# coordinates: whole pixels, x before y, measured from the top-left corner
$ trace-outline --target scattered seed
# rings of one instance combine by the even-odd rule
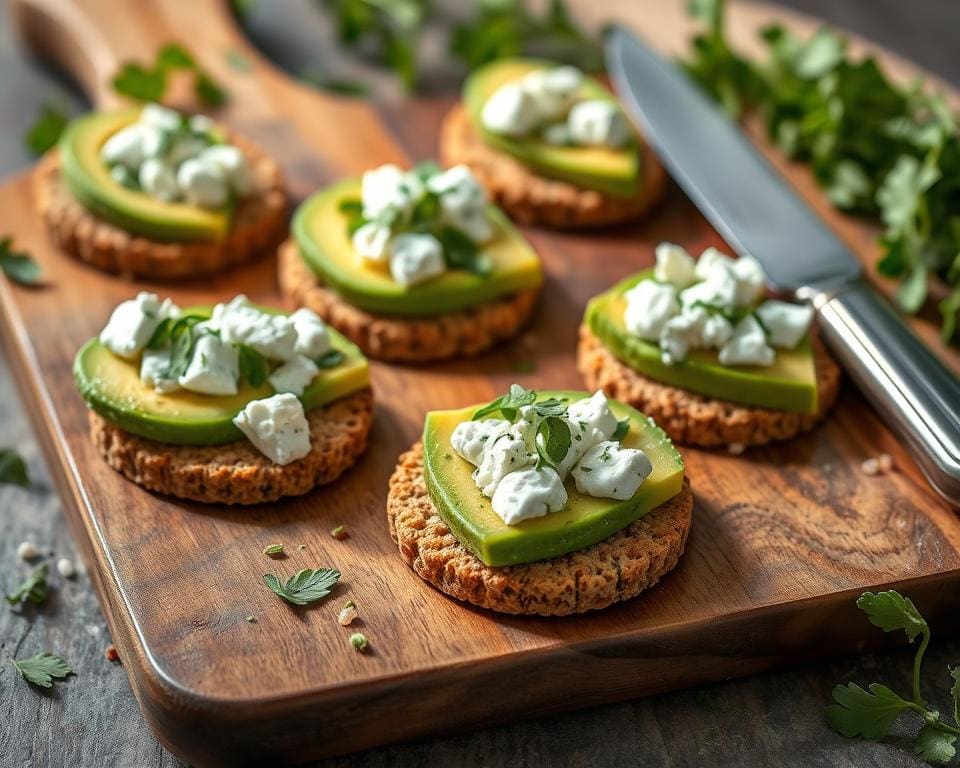
[[[343,525],[339,525],[330,530],[330,535],[337,540],[341,541],[349,538],[350,534]]]
[[[119,661],[120,657],[118,652],[116,648],[113,644],[109,644],[105,650],[105,657],[108,661],[115,662]]]
[[[861,467],[864,473],[869,476],[874,476],[878,474],[880,470],[880,465],[878,459],[873,457],[863,460]]]
[[[882,453],[877,458],[880,469],[885,473],[892,471],[894,466],[892,456],[887,453]]]
[[[33,560],[39,557],[40,553],[37,547],[30,541],[25,541],[20,543],[17,549],[17,556],[21,559],[27,561]]]
[[[257,621],[256,617],[252,615],[248,615],[245,617],[245,621],[249,623],[256,623]]]
[[[298,550],[301,551],[305,550],[307,547],[307,545],[302,543],[297,546]]]
[[[362,653],[366,651],[369,645],[368,641],[364,634],[360,633],[355,633],[350,636],[350,642],[353,648],[358,652]]]
[[[744,453],[746,449],[745,444],[741,443],[730,443],[727,448],[729,455],[740,455]]]
[[[284,545],[281,543],[275,543],[267,546],[262,550],[263,554],[271,557],[275,557],[283,554],[284,550]]]
[[[56,566],[58,573],[64,578],[70,579],[76,575],[76,570],[73,562],[70,559],[62,558],[57,561]]]
[[[354,601],[347,601],[341,609],[338,615],[338,621],[341,626],[347,626],[353,622],[359,616]]]

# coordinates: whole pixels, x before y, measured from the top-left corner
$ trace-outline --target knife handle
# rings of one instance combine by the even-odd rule
[[[907,326],[886,300],[861,280],[834,294],[821,294],[812,300],[819,313],[822,336],[850,376],[886,421],[896,435],[907,444],[933,488],[951,504],[960,507],[960,378],[946,368]]]

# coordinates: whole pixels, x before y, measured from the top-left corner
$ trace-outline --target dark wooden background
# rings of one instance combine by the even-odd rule
[[[880,744],[845,740],[831,733],[821,713],[834,683],[882,681],[896,689],[910,690],[910,653],[906,650],[829,663],[432,741],[389,747],[329,762],[330,766],[603,766],[658,765],[905,766],[924,765],[911,755],[907,728]],[[52,594],[38,612],[24,616],[0,607],[0,767],[114,766],[154,768],[183,765],[156,743],[141,717],[121,666],[105,661],[103,653],[110,640],[88,579],[83,573],[68,583],[54,576]],[[953,82],[960,83],[960,61],[955,50],[960,7],[946,0],[790,0],[786,4],[867,36]],[[60,556],[76,556],[4,358],[0,357],[0,446],[14,446],[27,458],[34,482],[29,491],[0,485],[0,590],[9,591],[25,572],[14,551],[25,538]],[[11,37],[5,4],[0,0],[0,175],[24,168],[31,162],[20,139],[42,101],[56,101],[77,112],[85,108],[82,96],[16,47]],[[321,66],[344,78],[367,74],[365,68],[330,54],[330,31],[305,0],[263,0],[248,24],[253,42],[294,73]],[[42,649],[61,653],[78,671],[77,677],[45,694],[27,688],[7,663],[10,656],[34,654]],[[960,661],[960,641],[935,641],[928,654],[926,692],[945,712],[950,694],[946,666]],[[435,91],[449,86],[451,74],[436,66],[427,86]]]

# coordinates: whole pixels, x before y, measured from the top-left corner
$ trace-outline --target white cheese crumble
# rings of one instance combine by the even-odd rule
[[[291,318],[283,315],[276,315],[263,312],[249,302],[246,296],[241,294],[235,298],[218,313],[214,315],[223,341],[246,344],[271,360],[288,361],[294,356],[297,339],[297,331]]]
[[[299,308],[290,317],[297,335],[293,351],[298,355],[303,355],[312,359],[317,359],[331,350],[330,338],[326,325],[316,312],[308,308]]]
[[[56,568],[61,577],[69,579],[74,577],[76,574],[76,569],[73,561],[67,558],[59,558],[56,564]]]
[[[451,444],[457,454],[475,466],[479,466],[482,461],[486,444],[507,433],[511,426],[510,422],[504,419],[482,419],[474,421],[467,421],[459,423],[451,436]]]
[[[110,168],[110,174],[119,184],[136,189],[162,202],[184,201],[204,208],[219,209],[226,205],[232,195],[243,197],[250,195],[256,187],[253,173],[241,150],[231,144],[216,144],[215,123],[205,116],[197,115],[188,119],[174,110],[155,104],[147,104],[141,111],[138,121],[123,128],[106,141],[100,151],[101,160]]]
[[[271,373],[268,380],[276,393],[290,393],[300,397],[319,372],[319,367],[314,361],[304,355],[297,355]]]
[[[637,491],[642,483],[652,473],[652,464],[644,452],[637,449],[623,448],[618,442],[604,441],[594,446],[587,452],[572,473],[578,491],[589,496],[622,500],[630,499]]]
[[[629,123],[617,104],[607,100],[587,100],[575,104],[570,110],[567,124],[573,142],[583,146],[602,146],[616,149],[624,146],[630,139],[631,131]]]
[[[776,361],[773,347],[794,349],[808,332],[813,316],[812,307],[771,300],[758,304],[763,295],[766,279],[761,265],[756,259],[746,256],[736,260],[711,247],[706,248],[696,262],[681,246],[664,242],[657,247],[654,279],[644,279],[625,292],[624,326],[631,334],[658,344],[663,362],[672,365],[686,360],[692,350],[717,348],[719,363],[732,366],[770,366]]]
[[[214,395],[235,395],[238,391],[239,367],[239,357],[237,348],[211,333],[202,332],[195,341],[192,356],[184,373],[179,377],[178,382],[183,389],[203,394]]]
[[[40,552],[36,545],[29,541],[23,541],[18,545],[17,552],[17,556],[21,559],[27,561],[34,560],[40,556]]]
[[[171,354],[169,349],[150,350],[148,349],[143,352],[140,369],[140,381],[163,395],[181,389],[178,380],[167,376],[171,360]]]
[[[252,401],[233,419],[234,423],[256,448],[275,463],[282,466],[306,456],[311,451],[309,425],[301,402],[296,396],[288,393],[281,393],[268,398]]]
[[[485,496],[492,497],[498,484],[509,474],[526,466],[531,463],[526,444],[521,437],[511,432],[499,436],[491,441],[485,446],[482,461],[472,475],[478,487]]]
[[[406,286],[417,285],[443,273],[446,269],[443,257],[443,247],[439,240],[431,234],[406,233],[395,236],[389,244],[390,273],[396,283]]]
[[[169,300],[162,304],[156,294],[141,291],[135,298],[123,302],[115,308],[99,337],[100,342],[113,353],[126,359],[133,359],[141,352],[164,317],[172,317],[179,313],[179,309]]]
[[[597,390],[592,396],[575,402],[568,407],[568,419],[572,422],[583,427],[585,434],[585,442],[591,447],[601,441],[609,440],[618,427],[618,421],[609,406],[609,401],[602,390]]]
[[[507,525],[513,525],[524,520],[545,516],[546,514],[562,510],[567,504],[568,496],[558,472],[549,467],[536,468],[531,466],[506,475],[498,485],[492,497],[492,508],[503,520]]]

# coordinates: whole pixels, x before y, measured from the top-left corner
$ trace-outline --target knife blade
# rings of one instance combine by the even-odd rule
[[[660,57],[624,28],[614,26],[608,34],[605,49],[608,70],[620,101],[636,122],[676,182],[737,254],[753,256],[762,264],[774,289],[812,303],[817,311],[822,336],[847,371],[892,428],[907,443],[934,489],[952,504],[960,507],[960,382],[910,330],[891,307],[862,279],[861,263],[765,159],[734,122],[681,69]]]

